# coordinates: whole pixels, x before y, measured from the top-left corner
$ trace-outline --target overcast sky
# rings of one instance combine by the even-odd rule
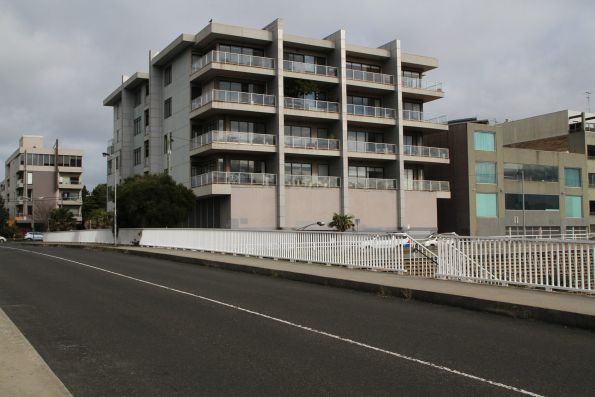
[[[79,148],[85,151],[84,182],[89,188],[105,180],[105,160],[100,156],[111,136],[111,108],[102,107],[102,100],[117,87],[121,75],[147,70],[149,49],[161,50],[181,33],[197,33],[213,18],[216,22],[261,28],[279,16],[284,19],[286,32],[303,36],[323,37],[342,28],[347,30],[347,42],[375,47],[396,38],[400,39],[403,51],[438,57],[441,68],[428,74],[427,79],[444,82],[445,98],[425,106],[426,112],[447,115],[449,119],[473,116],[498,120],[515,119],[563,109],[584,111],[586,107],[585,91],[595,91],[595,1],[527,1],[463,1],[335,0],[215,1],[164,0],[158,1],[0,0],[0,159],[5,160],[17,147],[19,137],[24,134],[45,135],[46,146],[60,138],[61,147]],[[4,167],[0,167],[0,179],[4,179]]]

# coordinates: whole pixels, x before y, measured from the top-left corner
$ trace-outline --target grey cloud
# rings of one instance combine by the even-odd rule
[[[583,110],[585,106],[584,90],[595,90],[595,77],[592,71],[595,58],[592,48],[595,26],[591,18],[595,13],[595,3],[588,1],[506,1],[493,2],[464,0],[442,1],[284,1],[170,1],[166,2],[49,0],[27,1],[0,0],[0,51],[3,55],[0,70],[0,156],[3,160],[15,150],[19,136],[25,133],[44,134],[47,145],[59,137],[62,146],[82,148],[86,155],[84,182],[91,187],[105,179],[105,161],[101,155],[111,134],[111,111],[101,105],[101,100],[116,87],[121,74],[130,74],[138,70],[146,71],[149,49],[160,50],[181,33],[195,33],[205,26],[210,18],[223,23],[260,27],[278,17],[284,17],[286,32],[307,36],[323,37],[342,28],[346,29],[348,41],[358,44],[377,46],[399,37],[404,51],[438,57],[441,67],[430,73],[427,78],[445,83],[446,99],[429,104],[426,109],[429,113],[446,114],[451,118],[477,116],[493,119],[518,118],[565,108]]]

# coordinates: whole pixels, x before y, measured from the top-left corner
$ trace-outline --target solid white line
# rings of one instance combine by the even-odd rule
[[[302,325],[286,320],[248,309],[235,305],[200,295],[144,280],[91,265],[65,258],[48,254],[16,248],[8,247],[0,247],[1,248],[16,250],[40,255],[72,263],[103,272],[170,291],[202,300],[256,316],[330,338],[402,359],[466,378],[526,395],[538,397],[542,397],[542,395],[519,388],[494,381],[434,363],[387,350],[327,332]]]

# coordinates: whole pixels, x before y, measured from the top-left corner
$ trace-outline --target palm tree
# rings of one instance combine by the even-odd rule
[[[345,214],[334,213],[332,219],[332,220],[329,224],[330,227],[335,227],[339,232],[344,232],[354,227],[354,220],[353,222],[354,217],[353,215]]]

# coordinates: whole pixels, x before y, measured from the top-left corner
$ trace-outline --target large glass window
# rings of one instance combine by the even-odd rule
[[[171,116],[172,114],[172,100],[173,99],[169,98],[164,101],[164,118],[167,118]]]
[[[368,178],[375,178],[384,179],[384,169],[381,167],[354,166],[349,166],[348,172],[350,177]]]
[[[248,83],[244,83],[229,81],[219,81],[219,88],[220,90],[240,92],[244,92],[257,93],[261,94],[264,93],[264,84]]]
[[[230,45],[225,45],[221,44],[223,45],[219,45],[219,51],[224,52],[238,54],[257,56],[261,56],[260,57],[264,56],[264,51],[260,49],[258,49],[247,47],[242,47]]]
[[[137,135],[141,133],[141,117],[137,117],[139,118],[134,119],[133,125],[134,131],[134,135]]]
[[[164,86],[171,84],[172,80],[172,66],[170,65],[171,66],[167,66],[164,71]]]
[[[251,121],[231,120],[230,123],[230,130],[236,132],[265,133],[265,124],[263,123],[255,122]]]
[[[311,138],[311,128],[309,127],[286,125],[284,128],[284,132],[286,136],[305,137],[309,138],[310,136]]]
[[[550,166],[527,164],[504,163],[504,179],[521,180],[524,178],[525,181],[550,182],[558,182],[559,178],[558,171],[558,167],[554,166]]]
[[[475,150],[482,151],[496,151],[495,132],[478,131],[474,131],[474,144]]]
[[[347,61],[346,64],[346,68],[349,69],[360,71],[379,73],[381,72],[381,70],[380,66],[376,65],[367,64],[358,62]]]
[[[524,194],[525,202],[525,210],[559,211],[559,196],[555,195]],[[508,210],[523,210],[523,194],[517,194],[507,193],[505,196],[505,208]]]
[[[295,163],[286,163],[285,166],[285,170],[286,174],[291,175],[302,175],[311,176],[312,174],[312,167],[311,163],[297,163],[293,162]]]
[[[565,198],[565,213],[566,217],[571,218],[582,218],[582,196],[574,196],[566,195]]]
[[[358,96],[348,95],[347,98],[347,104],[360,105],[378,107],[382,106],[381,105],[381,100],[378,98],[368,97]]]
[[[497,183],[496,170],[496,163],[492,162],[476,162],[476,183],[495,184]]]
[[[595,188],[595,173],[590,173],[588,174],[589,186],[591,188]]]
[[[476,217],[494,218],[498,216],[497,205],[497,193],[482,193],[476,192]]]
[[[568,187],[581,187],[581,169],[577,168],[565,168],[565,186]]]

